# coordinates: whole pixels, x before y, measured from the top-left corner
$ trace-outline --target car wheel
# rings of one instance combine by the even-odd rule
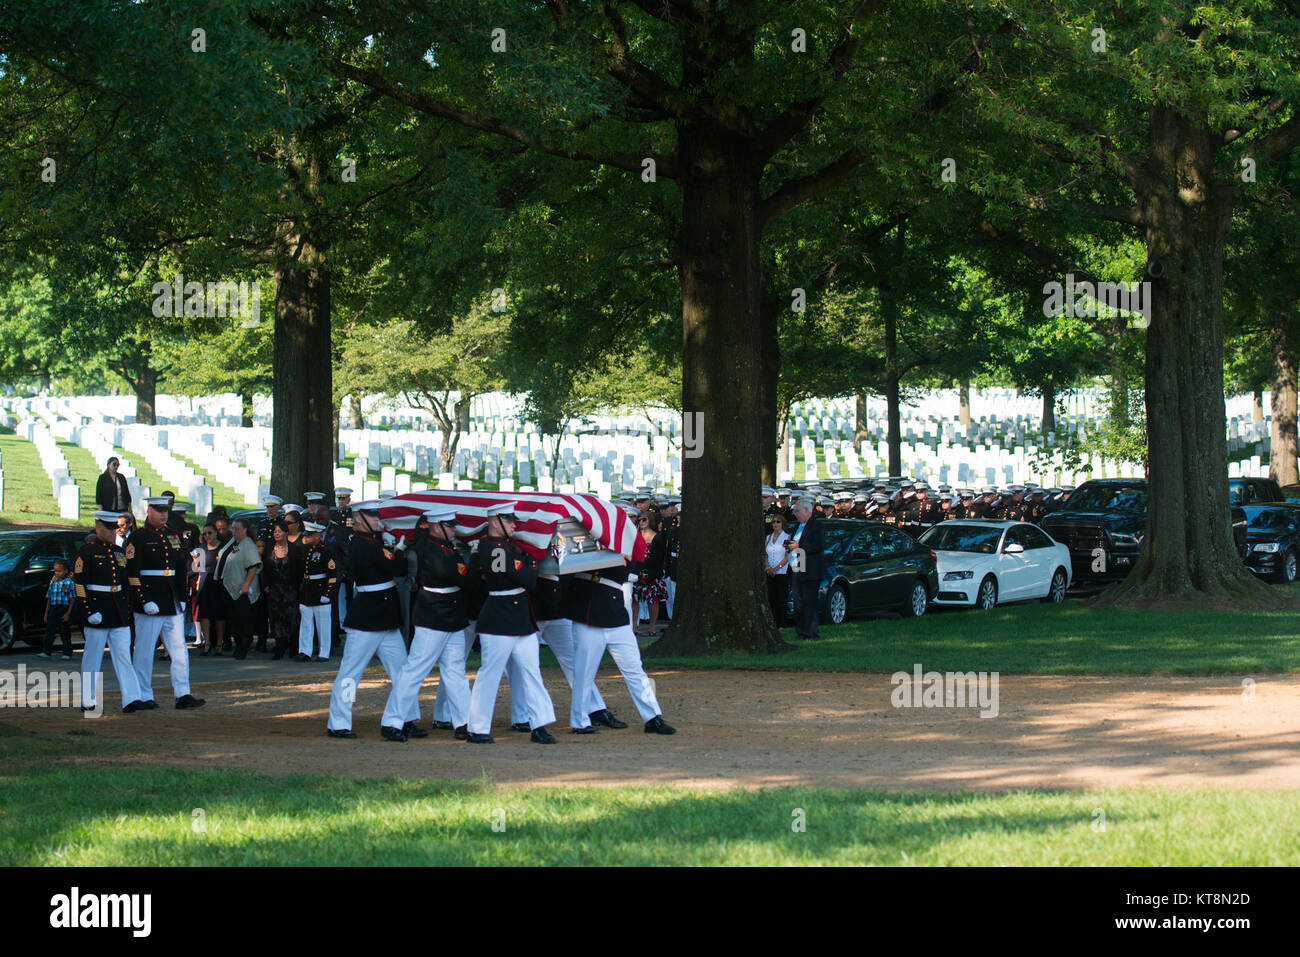
[[[1044,600],[1050,603],[1060,603],[1064,601],[1066,592],[1066,574],[1063,568],[1058,568],[1054,573],[1050,584],[1048,594]]]
[[[928,604],[928,595],[925,583],[918,579],[911,588],[908,601],[903,605],[902,614],[906,617],[919,617],[925,614]]]
[[[988,576],[981,583],[976,598],[975,606],[981,610],[991,610],[997,605],[997,585],[995,580],[992,576]]]
[[[824,622],[833,625],[843,624],[847,617],[847,595],[843,586],[837,584],[832,587],[827,596],[825,609]]]
[[[0,603],[0,650],[9,650],[16,641],[18,630],[18,623],[10,608]]]
[[[1281,583],[1288,583],[1296,581],[1298,573],[1300,575],[1300,559],[1294,549],[1290,549],[1286,553],[1283,560],[1281,569],[1277,576],[1277,580]]]

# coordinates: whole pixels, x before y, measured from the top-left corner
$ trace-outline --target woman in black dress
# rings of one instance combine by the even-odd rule
[[[300,623],[299,590],[304,571],[305,553],[303,546],[290,541],[285,521],[279,520],[272,527],[272,541],[266,545],[263,553],[262,583],[268,606],[268,617],[270,636],[275,642],[273,660],[280,660],[297,641]]]
[[[222,593],[223,586],[215,574],[218,552],[222,543],[214,524],[210,522],[203,527],[199,544],[195,551],[195,568],[199,576],[196,588],[196,619],[203,646],[201,656],[221,656],[225,625],[224,601]]]
[[[651,508],[637,519],[638,531],[647,542],[648,549],[645,561],[639,565],[638,579],[633,588],[634,607],[644,601],[648,606],[649,623],[646,632],[635,631],[640,637],[655,635],[660,603],[668,598],[665,579],[666,537],[660,533],[660,519],[657,511]]]

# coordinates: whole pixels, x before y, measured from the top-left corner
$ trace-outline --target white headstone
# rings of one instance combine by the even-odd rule
[[[412,487],[411,474],[404,472],[396,475],[395,488],[399,495],[407,494],[412,491]]]
[[[74,482],[62,486],[59,492],[59,499],[60,517],[74,521],[80,521],[80,489]]]
[[[362,483],[362,498],[367,501],[377,499],[380,491],[380,482],[373,480],[367,480]]]
[[[213,488],[208,485],[199,485],[194,488],[192,498],[191,520],[202,521],[213,508]]]

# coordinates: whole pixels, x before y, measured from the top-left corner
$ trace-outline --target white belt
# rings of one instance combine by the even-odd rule
[[[361,585],[359,584],[355,586],[357,592],[378,592],[396,587],[392,580],[384,583],[367,585]]]
[[[87,591],[110,593],[115,593],[121,590],[120,586],[116,585],[109,586],[109,585],[88,584],[85,587]]]
[[[587,573],[578,573],[576,577],[599,584],[603,584],[616,590],[622,591],[622,583],[611,580],[606,578],[594,579],[592,575]]]
[[[450,594],[459,592],[460,590],[459,586],[441,587],[421,586],[424,591],[437,594]]]
[[[322,573],[307,576],[309,580],[323,580],[328,577],[326,574]]]
[[[515,595],[523,593],[525,589],[521,587],[504,590],[491,590],[488,592],[489,596],[506,596]]]
[[[141,576],[154,577],[172,577],[176,574],[173,569],[168,568],[166,569],[141,569],[139,573]]]

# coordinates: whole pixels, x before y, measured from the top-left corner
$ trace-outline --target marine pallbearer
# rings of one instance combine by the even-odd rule
[[[131,654],[131,614],[128,595],[126,561],[123,550],[116,543],[116,523],[121,514],[111,511],[95,511],[95,541],[82,547],[75,558],[73,572],[77,607],[84,631],[85,639],[82,663],[82,711],[93,710],[98,707],[102,676],[101,670],[105,644],[109,646],[125,713],[132,713],[142,706]]]

